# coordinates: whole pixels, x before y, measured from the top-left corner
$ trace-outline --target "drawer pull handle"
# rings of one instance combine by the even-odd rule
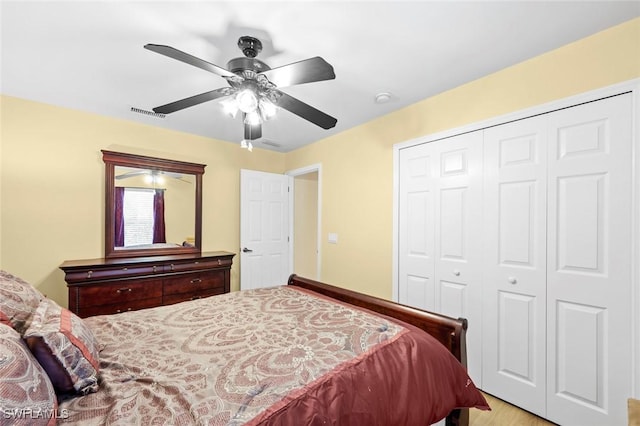
[[[130,292],[133,290],[130,288],[121,288],[117,290],[117,293]]]
[[[153,265],[153,271],[154,273],[157,272],[157,266],[155,265]]]
[[[122,270],[124,271],[128,271],[128,268],[127,267],[123,267]]]
[[[170,265],[171,271],[174,271],[175,267],[175,265],[173,264]]]
[[[131,308],[128,308],[124,311],[126,312],[131,311]],[[117,313],[119,313],[123,312],[123,311],[119,309],[118,308]]]
[[[93,270],[92,272],[91,270],[87,272],[87,277],[88,279],[92,278]]]
[[[190,299],[192,300],[196,300],[201,299],[201,296],[195,296]]]
[[[200,278],[196,279],[192,279],[190,282],[193,284],[202,282],[202,279],[198,279]]]

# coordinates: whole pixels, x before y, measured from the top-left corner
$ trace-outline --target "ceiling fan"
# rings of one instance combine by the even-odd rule
[[[274,115],[278,106],[324,129],[330,129],[336,125],[337,119],[279,90],[278,88],[300,84],[335,79],[335,74],[332,66],[319,56],[274,68],[255,58],[262,49],[262,43],[256,38],[249,36],[241,36],[238,41],[238,46],[245,56],[232,59],[227,63],[227,69],[218,66],[166,45],[146,44],[144,48],[213,73],[226,79],[229,86],[213,90],[153,108],[154,113],[168,114],[212,100],[224,98],[221,103],[227,112],[234,117],[240,110],[244,124],[244,134],[243,147],[249,141],[260,138],[262,134],[262,123]]]

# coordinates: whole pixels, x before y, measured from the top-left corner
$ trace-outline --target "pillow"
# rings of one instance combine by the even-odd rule
[[[56,391],[63,394],[72,393],[86,394],[97,391],[98,387],[99,360],[98,355],[98,344],[92,332],[78,316],[49,299],[44,299],[39,305],[34,315],[30,326],[23,336],[30,350],[47,373]]]
[[[0,270],[0,322],[8,325],[12,327],[22,335],[28,327],[34,313],[40,302],[44,297],[41,293],[30,284],[23,280],[5,271]]]
[[[7,326],[0,324],[0,423],[4,424],[27,425],[55,425],[57,414],[57,399],[54,389],[45,372],[26,346],[18,332]]]

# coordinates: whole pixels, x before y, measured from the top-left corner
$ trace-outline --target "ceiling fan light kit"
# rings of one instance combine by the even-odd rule
[[[226,69],[213,64],[171,47],[163,45],[147,44],[144,48],[216,74],[225,79],[229,86],[196,95],[153,108],[155,114],[168,114],[212,100],[221,99],[221,105],[225,113],[235,118],[241,110],[244,127],[244,138],[241,142],[242,147],[252,150],[251,141],[262,137],[262,124],[276,115],[278,109],[284,109],[324,129],[333,128],[337,122],[335,118],[279,90],[278,87],[335,79],[335,74],[332,66],[319,56],[271,69],[267,64],[255,58],[262,49],[262,43],[256,38],[249,36],[241,36],[238,41],[238,46],[244,56],[229,60]]]

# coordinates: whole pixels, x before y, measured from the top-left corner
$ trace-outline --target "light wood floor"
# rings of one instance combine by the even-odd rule
[[[469,409],[469,426],[549,426],[555,424],[549,422],[526,411],[520,409],[490,395],[483,393],[492,410],[490,411],[483,411],[476,409]]]

